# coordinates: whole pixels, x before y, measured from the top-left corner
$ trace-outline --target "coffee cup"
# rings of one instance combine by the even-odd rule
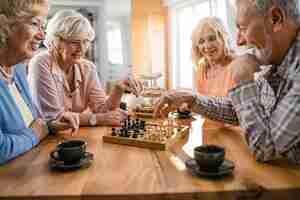
[[[86,151],[86,142],[82,140],[67,140],[57,145],[57,151],[59,159],[67,163],[71,163],[78,162],[84,155]]]
[[[206,171],[216,171],[219,167],[224,161],[225,153],[224,147],[216,145],[210,144],[206,144],[204,145],[198,146],[194,148],[194,158],[200,168]]]

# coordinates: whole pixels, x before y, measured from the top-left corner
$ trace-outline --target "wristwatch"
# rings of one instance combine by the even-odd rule
[[[97,118],[95,113],[92,113],[90,116],[88,122],[89,120],[89,125],[92,126],[96,126],[97,124]]]

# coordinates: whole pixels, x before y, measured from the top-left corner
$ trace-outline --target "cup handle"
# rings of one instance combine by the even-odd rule
[[[56,160],[54,161],[59,161],[64,162],[61,160],[59,160],[57,153],[57,149],[56,149],[52,151],[51,151],[50,155],[51,159]],[[55,154],[56,154],[56,155],[55,156]]]

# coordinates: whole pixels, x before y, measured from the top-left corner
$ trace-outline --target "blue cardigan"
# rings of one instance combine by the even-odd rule
[[[0,165],[31,149],[35,145],[39,142],[37,137],[32,128],[27,128],[19,110],[12,96],[11,95],[8,87],[4,80],[0,78],[0,93],[1,91],[0,100]],[[34,119],[36,119],[38,113],[34,105],[30,94],[29,89],[28,83],[26,78],[25,67],[22,63],[15,66],[13,78],[16,85],[21,95],[32,112]]]

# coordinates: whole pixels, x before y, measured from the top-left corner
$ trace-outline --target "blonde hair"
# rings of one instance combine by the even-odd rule
[[[0,0],[0,48],[6,47],[7,45],[7,40],[11,31],[11,25],[15,23],[18,19],[26,17],[30,17],[35,15],[34,10],[35,5],[40,5],[48,3],[48,0]]]
[[[231,47],[230,46],[230,41],[229,36],[222,22],[219,18],[215,17],[207,17],[200,20],[197,25],[194,29],[192,33],[191,40],[192,40],[191,59],[197,70],[201,70],[202,71],[201,75],[206,76],[208,70],[210,66],[207,60],[200,52],[198,46],[201,35],[201,33],[204,27],[209,26],[215,33],[218,40],[223,42],[224,44],[224,55],[227,56],[231,56],[233,55],[233,51]]]
[[[60,40],[63,39],[67,40],[70,39],[82,39],[90,41],[94,40],[95,34],[94,30],[91,25],[87,18],[78,12],[74,10],[60,10],[51,18],[47,26],[46,33],[45,41],[45,45],[50,49],[53,45],[57,46]]]

